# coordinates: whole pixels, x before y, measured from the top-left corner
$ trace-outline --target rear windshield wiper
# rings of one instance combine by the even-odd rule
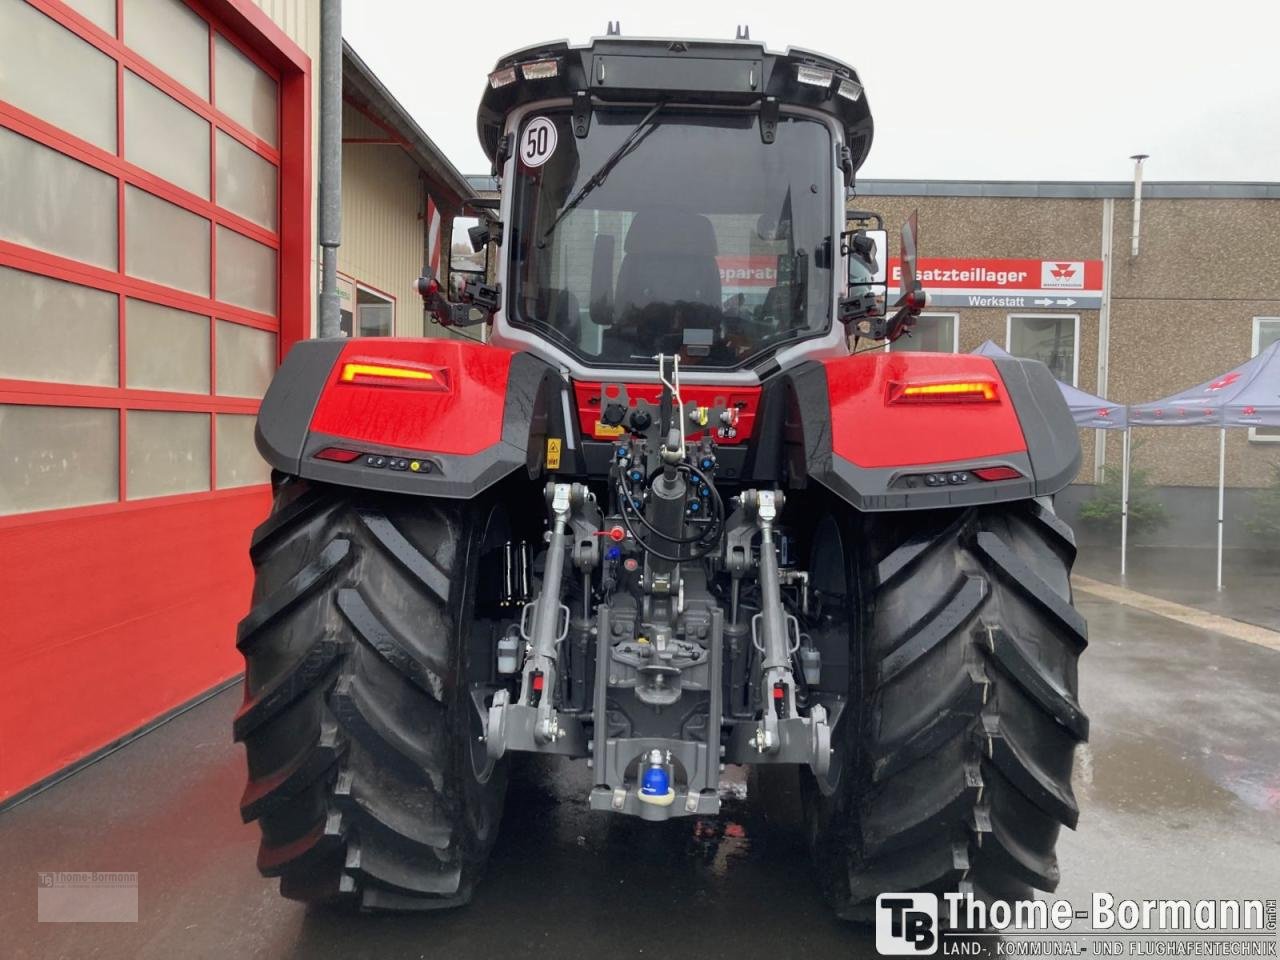
[[[623,158],[635,149],[656,127],[649,125],[655,115],[665,106],[665,101],[658,101],[630,132],[619,146],[600,166],[569,200],[543,234],[538,244],[541,249],[561,221],[579,205],[596,188],[602,184],[609,174]]]

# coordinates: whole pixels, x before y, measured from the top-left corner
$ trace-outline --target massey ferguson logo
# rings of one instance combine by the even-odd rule
[[[1043,261],[1041,265],[1041,288],[1046,289],[1056,288],[1073,289],[1084,289],[1084,263],[1080,261],[1063,262],[1055,261]]]

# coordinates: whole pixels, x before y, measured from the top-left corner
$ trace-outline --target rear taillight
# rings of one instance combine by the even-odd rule
[[[963,380],[917,381],[907,382],[889,382],[887,403],[950,403],[973,402],[997,402],[999,398],[997,384],[990,379],[975,378]]]
[[[340,382],[358,385],[406,388],[446,392],[450,389],[447,371],[443,368],[403,363],[392,363],[368,360],[358,360],[344,363],[339,378]]]
[[[326,447],[312,455],[317,459],[344,463],[348,463],[354,461],[361,455],[359,451],[336,447]]]
[[[969,472],[982,481],[995,481],[1022,478],[1020,471],[1008,466],[977,467]]]

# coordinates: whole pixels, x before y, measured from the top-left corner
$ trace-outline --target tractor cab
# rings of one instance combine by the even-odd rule
[[[884,314],[884,231],[848,228],[844,206],[846,189],[870,147],[873,121],[855,70],[831,58],[793,48],[777,54],[746,38],[733,41],[639,40],[608,36],[579,47],[560,42],[521,50],[500,60],[490,76],[479,111],[479,136],[504,186],[499,223],[475,239],[501,241],[496,285],[471,287],[472,303],[488,304],[489,310],[433,311],[444,322],[493,322],[490,342],[539,356],[579,377],[601,378],[601,369],[652,380],[656,355],[677,357],[687,380],[756,381],[763,374],[807,359],[847,354],[848,323]]]

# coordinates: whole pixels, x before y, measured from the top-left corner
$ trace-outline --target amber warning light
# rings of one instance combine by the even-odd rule
[[[446,392],[450,389],[447,372],[444,368],[363,360],[344,363],[339,378],[340,382],[358,385],[408,388]]]
[[[907,382],[890,382],[887,401],[891,403],[945,403],[968,402],[997,402],[999,398],[997,386],[993,381],[985,379],[970,379],[961,381]]]

